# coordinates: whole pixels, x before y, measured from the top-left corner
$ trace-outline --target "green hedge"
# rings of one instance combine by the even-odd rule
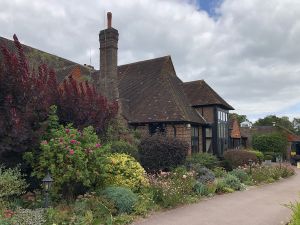
[[[217,157],[209,153],[196,153],[186,158],[186,164],[188,167],[192,167],[196,166],[201,167],[205,167],[209,169],[213,169],[217,167],[219,163],[219,161]]]
[[[258,150],[262,152],[270,152],[283,153],[286,151],[287,145],[287,137],[280,133],[272,133],[270,134],[254,135],[253,138],[252,142],[253,148]]]

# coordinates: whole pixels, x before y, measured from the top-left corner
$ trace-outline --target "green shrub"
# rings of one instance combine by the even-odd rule
[[[206,185],[206,186],[208,190],[209,195],[214,195],[216,192],[217,187],[216,186],[216,182],[211,183],[207,184]]]
[[[96,221],[99,223],[103,223],[111,219],[113,214],[117,212],[115,208],[114,203],[110,201],[102,196],[97,196],[93,193],[88,193],[86,194],[78,197],[75,202],[73,210],[73,214],[72,219],[73,220],[77,222],[76,224],[91,224]],[[59,223],[59,221],[56,222]]]
[[[14,214],[11,220],[12,220],[12,224],[33,225],[42,225],[46,222],[45,213],[44,209],[26,209],[18,208],[14,213]]]
[[[134,209],[134,207],[138,199],[137,195],[133,193],[130,189],[122,187],[108,187],[103,191],[103,195],[114,202],[118,210],[118,213],[131,213]]]
[[[228,174],[228,175],[224,177],[224,182],[226,185],[228,187],[234,190],[241,190],[243,188],[242,184],[238,178],[230,174]]]
[[[223,167],[217,167],[213,169],[213,173],[215,174],[215,177],[220,178],[226,176],[227,172],[226,171]]]
[[[12,198],[17,196],[23,194],[28,185],[27,185],[25,180],[22,175],[19,168],[6,168],[2,166],[0,166],[0,205],[2,201],[12,200]]]
[[[275,160],[275,155],[272,153],[265,153],[264,158],[264,160],[273,160],[271,161]]]
[[[175,138],[158,135],[153,135],[142,140],[139,146],[139,154],[141,163],[144,168],[148,171],[152,172],[157,171],[169,171],[172,169],[184,164],[188,150],[188,145],[187,143]]]
[[[207,168],[203,167],[195,170],[196,174],[197,181],[204,184],[211,183],[215,180],[215,176],[213,172]]]
[[[142,190],[138,196],[138,200],[135,206],[134,210],[136,215],[140,215],[144,216],[148,214],[151,210],[155,209],[157,205],[155,203],[153,199],[154,198],[152,189],[149,187],[147,187]]]
[[[203,183],[197,182],[194,187],[195,193],[201,196],[208,196],[210,194],[209,191],[208,187],[204,184]]]
[[[146,172],[139,163],[132,157],[128,155],[115,153],[110,155],[106,158],[106,162],[103,166],[103,175],[101,181],[105,186],[120,186],[125,187],[136,190],[143,187],[148,185],[148,181],[146,177]]]
[[[274,179],[271,177],[270,168],[269,166],[258,166],[260,167],[256,167],[252,168],[252,172],[251,174],[252,178],[255,183],[269,183],[274,182]],[[248,171],[250,171],[249,169]]]
[[[298,202],[296,202],[296,203],[288,205],[288,206],[292,211],[292,217],[290,223],[287,224],[290,225],[299,225],[300,223],[300,203]]]
[[[122,140],[118,141],[116,141],[112,142],[111,147],[111,152],[114,153],[124,153],[133,157],[136,159],[138,159],[138,150],[136,146],[129,144],[129,143]]]
[[[286,178],[291,176],[295,174],[295,171],[293,167],[289,165],[284,165],[278,166],[278,165],[276,166],[280,168],[281,176],[282,178]]]
[[[234,170],[230,172],[230,174],[236,177],[240,180],[240,182],[247,184],[249,184],[251,182],[251,178],[245,170],[241,169],[234,169]]]
[[[218,194],[225,193],[230,193],[234,192],[234,189],[230,188],[225,182],[224,178],[220,179],[217,179],[215,183],[216,183],[216,193],[220,193]]]
[[[173,207],[179,204],[183,203],[188,202],[190,196],[194,195],[194,188],[196,181],[192,173],[187,172],[184,168],[180,167],[171,172],[158,174],[159,175],[153,175],[149,177],[152,191],[154,196],[153,197],[155,202],[163,207]]]
[[[192,156],[187,157],[186,164],[188,167],[192,167],[196,166],[201,167],[205,167],[209,169],[213,169],[218,166],[219,162],[216,156],[213,155],[209,153],[197,153],[195,154],[190,155]]]
[[[236,168],[240,166],[243,166],[248,165],[249,162],[247,161],[251,160],[255,163],[259,162],[258,161],[256,154],[245,150],[229,150],[224,153],[224,158],[229,162],[232,167],[232,168]]]
[[[273,166],[272,165],[268,166],[258,166],[253,168],[252,171],[252,177],[255,183],[271,183],[281,178],[285,178],[291,176],[295,173],[294,169],[290,166],[286,165],[277,165]],[[249,171],[249,170],[250,169],[246,170]]]
[[[72,212],[71,208],[69,206],[65,205],[59,205],[54,208],[48,208],[45,213],[46,223],[46,225],[60,224],[64,225],[71,224]]]
[[[254,150],[247,150],[250,152],[255,154],[257,158],[259,163],[263,162],[264,158],[264,154],[260,151]]]
[[[100,141],[93,128],[91,127],[83,128],[85,129],[81,132],[70,125],[66,127],[60,125],[58,129],[52,129],[49,135],[52,139],[42,141],[40,146],[41,151],[37,153],[33,152],[27,152],[24,157],[28,163],[29,162],[33,169],[33,175],[42,180],[48,170],[55,181],[52,190],[56,193],[62,193],[69,196],[74,196],[77,192],[76,187],[91,187],[98,179],[105,160],[104,155],[105,155],[104,148],[101,148]]]
[[[219,166],[223,168],[227,171],[231,171],[233,168],[233,167],[230,161],[225,159],[221,160],[219,164],[221,165]]]
[[[287,137],[284,135],[280,133],[270,133],[272,134],[268,134],[254,135],[253,138],[252,142],[253,148],[258,150],[262,152],[270,152],[283,153],[286,151],[287,143]]]

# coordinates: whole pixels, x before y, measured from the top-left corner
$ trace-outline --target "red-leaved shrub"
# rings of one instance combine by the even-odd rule
[[[256,154],[252,152],[244,150],[229,150],[224,153],[224,159],[229,163],[232,168],[236,168],[240,166],[248,165],[249,164],[249,160],[252,160],[253,163],[258,163],[258,160]]]
[[[147,137],[142,140],[139,146],[139,155],[142,166],[149,172],[165,171],[169,171],[172,169],[184,164],[187,155],[188,149],[188,144],[185,142],[178,139],[172,137],[168,137],[160,135],[152,135],[154,136]]]
[[[63,124],[72,123],[78,128],[82,128],[90,125],[94,127],[99,134],[103,133],[108,122],[111,119],[117,114],[117,102],[110,102],[104,97],[100,93],[96,92],[94,86],[88,83],[78,83],[70,77],[64,81],[63,88],[59,88],[54,70],[48,68],[47,65],[40,65],[37,72],[33,69],[29,70],[29,64],[24,53],[23,47],[19,41],[16,35],[13,35],[16,52],[8,50],[8,47],[0,44],[0,145],[0,161],[4,162],[2,157],[4,153],[11,156],[15,156],[15,153],[20,153],[30,149],[34,149],[38,147],[40,137],[45,129],[45,126],[41,125],[46,119],[51,105],[57,105],[59,110],[59,116],[60,120]]]

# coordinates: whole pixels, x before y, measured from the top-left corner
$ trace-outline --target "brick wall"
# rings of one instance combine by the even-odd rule
[[[191,128],[188,128],[186,124],[180,124],[172,125],[168,124],[166,127],[166,135],[170,137],[174,137],[174,130],[177,130],[176,131],[176,137],[180,140],[187,142],[189,145],[189,150],[188,154],[191,154]],[[136,129],[141,133],[142,137],[148,136],[149,134],[148,124],[143,126],[138,126]],[[200,140],[199,143],[202,150],[202,141],[200,145]],[[200,137],[198,137],[202,139],[202,132]],[[175,126],[175,129],[174,128]]]

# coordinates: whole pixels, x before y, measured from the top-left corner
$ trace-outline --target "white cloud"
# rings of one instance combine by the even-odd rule
[[[300,46],[298,42],[300,38],[300,1],[296,0],[225,0],[218,10],[219,16],[217,20],[209,17],[206,12],[197,10],[195,0],[100,0],[74,1],[44,0],[1,0],[0,5],[0,17],[0,36],[11,37],[15,32],[24,43],[80,63],[89,63],[91,51],[93,65],[99,66],[99,49],[98,36],[99,30],[104,28],[105,11],[113,11],[113,26],[117,28],[120,34],[119,47],[119,60],[120,64],[166,55],[171,55],[178,74],[184,81],[199,79],[204,79],[223,97],[236,108],[238,112],[249,115],[253,118],[260,115],[285,112],[290,115],[300,116],[292,106],[300,104],[300,88],[298,88],[300,68]]]

